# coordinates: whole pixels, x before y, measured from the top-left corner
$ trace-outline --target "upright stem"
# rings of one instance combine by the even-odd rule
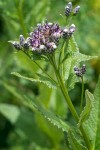
[[[61,90],[66,101],[73,116],[77,123],[79,122],[79,117],[77,113],[73,104],[72,103],[70,98],[68,94],[68,91],[64,84],[58,69],[57,68],[55,61],[54,56],[49,56],[48,54],[48,57],[55,71],[56,76]],[[83,127],[81,124],[80,129],[80,130],[83,136],[85,142],[88,148],[88,150],[92,150],[92,147],[86,133],[85,132]]]
[[[48,56],[50,61],[52,64],[54,68],[57,79],[61,90],[64,96],[66,101],[73,116],[78,123],[79,118],[77,113],[72,103],[68,94],[68,92],[66,88],[60,75],[59,70],[58,71],[55,63],[54,57],[50,56],[52,57]]]
[[[80,110],[80,114],[82,112],[83,102],[84,90],[84,83],[83,76],[81,77],[82,81],[82,90],[81,99]]]

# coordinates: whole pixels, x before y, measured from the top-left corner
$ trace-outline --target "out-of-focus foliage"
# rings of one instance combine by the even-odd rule
[[[25,95],[31,99],[36,100],[46,108],[51,110],[65,120],[66,120],[73,124],[71,116],[67,107],[65,103],[64,99],[59,91],[55,91],[55,89],[50,89],[46,87],[40,83],[32,83],[28,80],[20,79],[11,75],[10,73],[16,71],[21,73],[27,76],[34,76],[34,71],[41,72],[34,63],[30,62],[24,55],[18,54],[19,56],[17,57],[13,48],[9,45],[8,41],[14,39],[12,40],[17,40],[20,34],[27,36],[31,29],[36,26],[36,24],[41,22],[46,19],[49,21],[59,22],[63,27],[66,23],[61,14],[63,14],[65,6],[68,1],[60,0],[59,1],[53,0],[27,0],[0,0],[0,149],[21,150],[29,149],[30,150],[62,150],[66,149],[66,142],[64,139],[64,134],[55,125],[55,127],[46,120],[34,109],[34,111],[29,107],[25,101],[24,96]],[[99,18],[100,10],[99,0],[89,0],[77,1],[73,0],[73,4],[76,5],[76,4],[81,6],[80,13],[70,21],[78,27],[75,33],[75,37],[81,52],[85,54],[94,55],[100,56],[100,48],[99,44],[100,36],[100,26],[99,28],[100,20]],[[86,83],[85,88],[89,87],[90,90],[93,91],[100,71],[100,60],[92,60],[86,64],[87,66],[87,72],[85,77]],[[71,92],[70,90],[70,95],[78,110],[78,102],[79,104],[81,90],[80,89],[81,85],[79,82]],[[46,69],[49,67],[45,65]],[[51,74],[53,74],[51,67]],[[44,63],[40,65],[44,65]]]

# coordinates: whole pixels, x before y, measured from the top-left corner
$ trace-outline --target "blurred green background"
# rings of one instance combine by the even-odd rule
[[[67,0],[8,0],[0,0],[0,150],[62,150],[66,149],[66,142],[64,139],[64,133],[60,130],[55,127],[43,118],[36,110],[32,111],[26,104],[23,98],[25,94],[29,97],[33,99],[38,99],[42,105],[54,112],[62,118],[68,121],[73,123],[70,113],[60,92],[45,87],[44,85],[32,83],[23,79],[20,79],[11,75],[11,71],[17,71],[24,75],[28,75],[33,76],[34,65],[30,62],[22,55],[15,55],[15,51],[12,47],[8,42],[10,40],[18,40],[19,35],[22,34],[26,36],[32,31],[31,27],[35,27],[37,23],[39,23],[46,19],[51,22],[57,22],[64,26],[66,25],[64,20],[61,14],[64,14],[64,10],[65,6],[68,2]],[[74,35],[81,52],[88,55],[95,55],[100,57],[100,4],[99,0],[73,0],[73,6],[80,5],[81,7],[80,11],[78,15],[72,19],[71,23],[73,23],[76,25],[77,29]],[[100,72],[100,59],[96,60],[92,60],[88,62],[85,62],[87,67],[87,72],[85,76],[86,83],[85,84],[85,88],[89,88],[89,90],[93,92]],[[70,95],[76,108],[78,109],[81,92],[81,83],[77,83],[75,86],[75,89],[70,92]]]

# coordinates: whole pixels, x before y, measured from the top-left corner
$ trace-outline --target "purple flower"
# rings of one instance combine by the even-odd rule
[[[75,29],[75,25],[73,24],[67,29],[68,28],[63,29],[56,23],[47,22],[43,24],[37,24],[37,26],[34,30],[34,31],[30,33],[28,38],[25,39],[23,35],[20,35],[19,38],[19,42],[15,41],[10,41],[17,50],[21,50],[25,51],[30,49],[32,52],[42,54],[48,54],[52,53],[57,49],[59,42],[59,41],[61,38],[66,39],[70,38],[73,33],[74,33]]]
[[[86,65],[84,63],[81,68],[79,68],[75,66],[74,69],[75,74],[79,77],[81,77],[85,74],[86,70]]]
[[[70,38],[73,33],[74,33],[76,28],[74,24],[72,24],[69,28],[65,28],[63,31],[63,38],[66,39]]]
[[[32,32],[31,31],[29,40],[30,46],[32,50],[33,51],[37,53],[50,53],[54,52],[55,48],[56,49],[59,42],[59,40],[62,36],[62,30],[58,24],[56,24],[47,22],[43,24],[37,24],[37,28]]]

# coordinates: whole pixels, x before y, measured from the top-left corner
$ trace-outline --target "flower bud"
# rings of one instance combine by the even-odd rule
[[[63,31],[63,38],[66,39],[67,39],[69,33],[67,32],[69,32],[67,28],[66,27]]]
[[[77,15],[78,11],[79,13],[80,7],[81,6],[79,6],[75,7],[75,9],[73,11],[73,15]]]
[[[72,11],[72,3],[70,1],[67,6],[65,8],[65,16],[69,16]]]
[[[20,42],[15,42],[15,41],[12,43],[14,47],[18,50],[21,50],[22,48],[22,46],[18,43]]]
[[[81,77],[85,74],[86,70],[86,65],[84,63],[81,68],[79,68],[75,66],[74,69],[75,74],[79,77]]]
[[[69,33],[72,33],[70,34],[74,33],[75,29],[75,25],[73,23],[69,28]]]
[[[25,41],[24,45],[23,46],[24,49],[27,50],[29,49],[29,45],[28,42]]]
[[[19,37],[20,45],[23,46],[25,42],[25,39],[23,35],[20,35]]]
[[[85,75],[86,69],[86,65],[84,63],[81,69],[83,75],[84,73]]]

